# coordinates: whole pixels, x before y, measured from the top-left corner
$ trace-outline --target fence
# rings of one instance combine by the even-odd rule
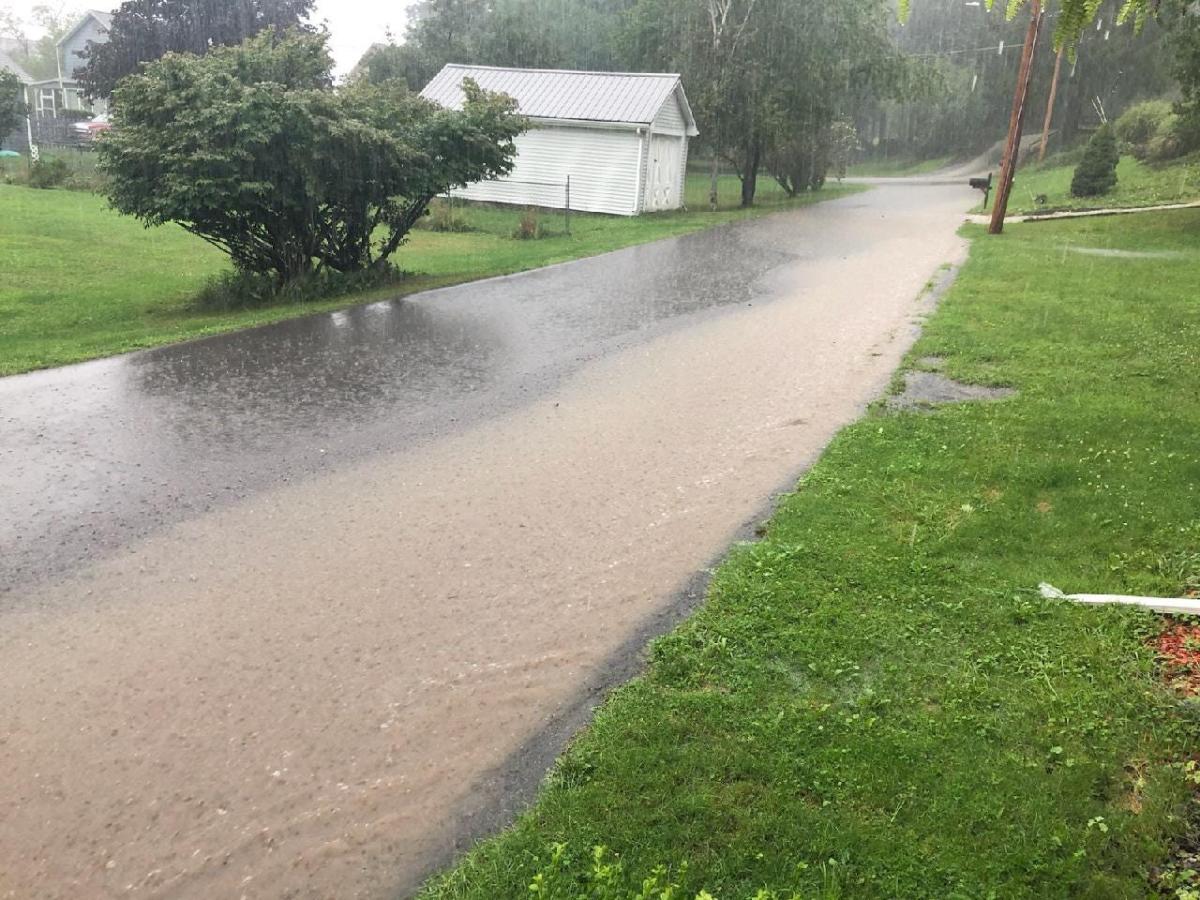
[[[80,119],[37,117],[30,120],[33,143],[39,147],[54,149],[63,148],[87,148],[90,144],[90,135],[73,127]]]
[[[30,152],[30,140],[40,151],[66,149],[90,150],[91,146],[90,135],[75,128],[75,123],[86,120],[33,116],[27,122],[23,121],[18,128],[8,135],[0,135],[0,148],[13,150],[26,154]]]

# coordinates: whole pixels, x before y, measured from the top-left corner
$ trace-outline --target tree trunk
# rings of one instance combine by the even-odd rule
[[[753,206],[756,192],[757,177],[760,164],[761,151],[757,145],[747,151],[742,173],[741,186],[741,207],[746,208]]]
[[[282,287],[305,278],[313,272],[313,260],[306,255],[293,252],[286,252],[281,255],[277,265],[277,269],[279,276],[279,286]]]
[[[712,151],[711,173],[710,182],[709,203],[711,211],[716,212],[719,204],[719,154],[715,144]]]

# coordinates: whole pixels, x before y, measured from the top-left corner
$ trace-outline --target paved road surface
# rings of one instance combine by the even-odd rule
[[[403,891],[531,792],[566,730],[580,721],[595,690],[629,669],[644,634],[666,626],[688,584],[886,383],[928,302],[917,298],[935,269],[963,253],[956,229],[975,197],[963,185],[890,185],[827,204],[531,273],[0,382],[0,897],[387,897]]]

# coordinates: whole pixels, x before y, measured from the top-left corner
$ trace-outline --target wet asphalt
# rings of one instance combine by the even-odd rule
[[[775,270],[799,258],[835,258],[860,250],[841,233],[837,242],[794,245],[769,219],[739,223],[513,276],[486,280],[109,359],[0,379],[0,577],[0,605],[19,603],[21,588],[62,575],[161,529],[270,488],[355,462],[373,454],[396,452],[535,401],[588,362],[763,295]],[[840,204],[866,203],[853,196]]]

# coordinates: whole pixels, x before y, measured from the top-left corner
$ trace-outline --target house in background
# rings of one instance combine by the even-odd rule
[[[112,13],[96,10],[88,10],[76,24],[57,41],[57,74],[53,77],[30,83],[30,107],[33,115],[39,118],[57,118],[65,112],[99,114],[107,112],[107,102],[102,99],[88,101],[84,96],[80,85],[74,78],[74,71],[86,62],[81,55],[89,41],[105,44],[112,20]]]
[[[531,120],[531,129],[516,138],[517,153],[512,173],[502,178],[473,184],[452,194],[470,200],[556,208],[566,206],[568,178],[570,209],[630,216],[646,212],[681,208],[684,201],[684,183],[689,139],[699,134],[678,74],[619,73],[486,67],[450,64],[444,67],[421,92],[424,97],[448,108],[460,108],[463,102],[462,80],[469,77],[485,90],[504,93],[516,99],[520,113]]]

